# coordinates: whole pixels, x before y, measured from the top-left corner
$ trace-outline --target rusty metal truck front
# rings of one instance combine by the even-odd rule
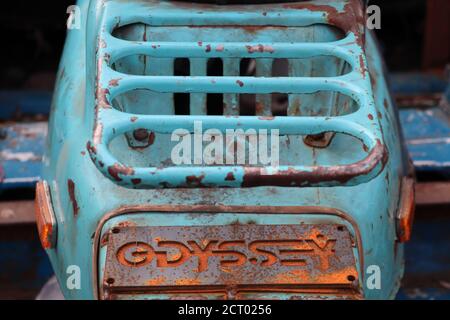
[[[41,242],[47,251],[66,299],[173,299],[196,298],[221,299],[385,299],[395,297],[403,272],[403,243],[409,239],[414,208],[413,175],[403,144],[396,110],[387,86],[381,57],[373,33],[366,29],[365,4],[358,0],[278,2],[259,4],[224,4],[144,0],[123,1],[115,0],[93,1],[79,0],[79,28],[69,29],[53,99],[43,177],[37,186],[36,206]],[[67,286],[68,271],[75,267],[81,277],[78,290]]]

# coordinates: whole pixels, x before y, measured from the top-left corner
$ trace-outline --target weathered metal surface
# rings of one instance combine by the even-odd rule
[[[229,187],[278,186],[355,185],[372,179],[382,171],[387,155],[378,121],[372,116],[376,113],[372,97],[367,65],[364,54],[364,15],[360,0],[351,0],[339,3],[303,2],[291,4],[256,7],[239,6],[226,9],[205,5],[198,7],[202,11],[189,10],[194,4],[186,6],[178,3],[146,3],[145,7],[152,15],[123,16],[117,21],[117,16],[129,7],[121,3],[107,2],[102,13],[96,52],[96,99],[94,132],[88,146],[91,158],[102,173],[118,184],[134,188],[179,187]],[[280,166],[279,173],[263,174],[268,168],[233,166],[184,166],[140,167],[121,162],[108,146],[113,139],[125,133],[143,129],[152,130],[158,141],[158,134],[169,133],[176,129],[184,128],[192,132],[194,121],[202,121],[205,129],[214,128],[223,131],[233,128],[252,129],[278,129],[282,135],[316,135],[325,132],[341,132],[361,140],[368,150],[365,160],[338,167],[333,164],[315,165],[294,164],[290,166]],[[256,111],[254,116],[226,118],[221,116],[192,115],[184,118],[174,117],[160,113],[136,113],[131,102],[114,106],[114,101],[135,89],[147,89],[165,95],[177,92],[196,94],[224,93],[230,98],[242,94],[256,94]],[[350,96],[359,107],[344,118],[337,114],[320,111],[321,103],[316,99],[310,109],[316,111],[309,117],[272,117],[268,94],[281,93],[302,96],[318,91],[328,91]],[[158,72],[147,70],[147,65],[161,61],[172,66],[176,58],[202,59],[205,65],[210,58],[224,58],[226,76],[173,76],[173,69],[163,69],[158,63]],[[294,60],[313,57],[339,58],[350,66],[350,71],[343,74],[340,62],[322,60],[317,65],[326,70],[336,70],[336,74],[317,77],[312,73],[287,77],[272,77],[272,64],[275,59],[289,59],[293,69],[299,63],[301,69],[308,64]],[[304,43],[292,38],[297,32],[278,32],[286,28],[303,30],[312,24],[325,23],[338,27],[346,34],[344,39],[336,39],[326,42],[327,32],[317,33],[315,42]],[[232,66],[234,62],[245,58],[256,59],[256,77],[243,76]],[[173,100],[142,99],[137,92],[134,97],[142,104],[161,105],[161,110],[173,110]],[[216,38],[223,41],[205,41],[212,26]],[[199,27],[194,31],[186,32],[186,25]],[[202,178],[191,184],[188,177]],[[235,179],[226,179],[231,171]],[[128,33],[115,32],[125,28]],[[243,10],[246,17],[238,15]],[[286,179],[286,171],[292,179]],[[307,102],[299,111],[306,109]],[[146,57],[140,62],[138,57]],[[124,58],[128,64],[121,63]]]
[[[103,292],[107,296],[113,293],[143,291],[148,293],[155,292],[221,292],[230,298],[240,291],[263,291],[300,292],[307,287],[309,292],[322,291],[339,288],[343,291],[357,291],[358,275],[350,234],[344,226],[334,225],[270,225],[238,224],[222,226],[138,227],[113,227],[108,234],[106,266],[103,281]]]
[[[402,148],[397,114],[386,86],[381,59],[372,34],[367,32],[365,39],[355,36],[358,16],[352,17],[349,7],[354,1],[325,1],[303,2],[295,8],[276,5],[224,6],[198,5],[164,1],[97,1],[80,0],[81,30],[69,30],[58,78],[49,126],[48,149],[44,158],[43,177],[48,182],[58,225],[57,250],[47,250],[60,283],[65,281],[67,266],[77,264],[81,270],[81,290],[62,289],[66,298],[96,298],[104,266],[105,250],[101,246],[101,225],[107,226],[110,212],[126,214],[127,218],[117,215],[113,220],[130,221],[133,210],[140,213],[133,222],[145,225],[175,226],[232,224],[231,218],[246,223],[252,220],[262,224],[299,224],[295,214],[268,213],[271,207],[310,209],[301,218],[306,224],[341,223],[310,208],[323,207],[345,213],[353,222],[348,228],[354,237],[358,232],[358,253],[355,257],[364,298],[394,298],[402,273],[403,245],[396,243],[396,229],[393,218],[397,212],[401,178],[407,174],[406,157]],[[168,136],[174,128],[192,129],[193,120],[203,120],[204,129],[215,128],[222,130],[228,128],[280,129],[280,159],[286,160],[284,166],[305,171],[315,167],[330,167],[351,165],[368,157],[379,142],[389,156],[384,165],[382,156],[374,167],[344,183],[322,182],[306,187],[277,187],[267,186],[242,188],[244,165],[231,175],[229,169],[211,176],[218,169],[207,166],[175,167],[170,164]],[[274,93],[294,95],[293,104],[288,98],[286,116],[237,116],[233,106],[236,96],[254,92],[260,102],[269,100],[263,95]],[[290,62],[284,76],[264,77],[232,75],[237,65],[230,60],[244,58],[253,59],[286,59]],[[142,127],[156,134],[152,145],[142,149],[131,149],[125,136]],[[208,94],[224,94],[230,106],[229,116],[208,115]],[[254,212],[228,213],[212,212],[166,211],[173,207],[261,208]],[[369,290],[365,285],[366,267],[379,264],[384,280],[380,290]],[[313,135],[330,131],[336,133],[327,148],[315,148],[304,143],[302,134]],[[190,115],[174,114],[173,93],[190,94]],[[175,75],[170,60],[189,57],[191,76]],[[204,66],[207,58],[222,58],[227,76],[214,75]],[[168,209],[158,213],[145,210],[150,205]],[[235,188],[202,188],[201,185],[213,186],[227,185]],[[77,214],[73,214],[72,188],[76,200]],[[343,34],[328,24],[346,27]],[[153,89],[143,93],[128,90],[139,88]],[[264,104],[257,111],[265,114],[269,110]],[[183,189],[171,187],[187,185],[188,180],[192,185]],[[116,27],[121,28],[120,34],[112,36]],[[281,294],[273,294],[279,298],[286,298]],[[302,66],[306,73],[299,74]]]
[[[120,278],[128,272],[115,268],[116,262],[107,261],[118,251],[110,249],[111,234],[118,235],[118,229],[125,228],[131,230],[130,237],[137,235],[133,230],[141,229],[144,234],[148,230],[158,229],[146,235],[146,240],[149,244],[154,236],[156,241],[165,240],[171,237],[176,238],[195,249],[190,252],[191,259],[177,269],[167,268],[160,268],[156,273],[166,272],[168,282],[177,281],[176,274],[186,280],[182,273],[211,282],[221,282],[212,278],[221,275],[222,271],[215,264],[200,272],[195,267],[190,270],[190,266],[195,265],[199,255],[203,256],[201,265],[204,266],[205,257],[214,247],[223,246],[223,249],[242,251],[240,262],[243,262],[243,254],[249,254],[246,258],[247,264],[239,264],[231,268],[257,269],[259,262],[262,269],[256,273],[255,277],[266,275],[272,274],[284,268],[274,260],[293,259],[297,257],[279,251],[293,246],[295,250],[296,243],[288,243],[282,239],[287,234],[282,230],[301,230],[312,239],[304,239],[307,245],[307,240],[315,239],[317,244],[323,248],[325,257],[331,252],[324,249],[337,245],[331,237],[327,239],[324,233],[328,228],[332,230],[331,234],[343,232],[345,240],[349,236],[348,250],[356,272],[355,280],[350,287],[348,279],[344,281],[344,285],[327,285],[326,282],[332,278],[337,281],[339,274],[331,272],[333,263],[341,264],[331,256],[329,257],[330,267],[328,271],[319,266],[317,270],[311,271],[310,278],[296,281],[285,277],[284,282],[294,281],[292,285],[268,284],[266,291],[262,286],[236,285],[236,288],[246,291],[245,297],[249,298],[261,291],[280,295],[282,299],[291,298],[294,293],[298,296],[305,294],[319,293],[328,296],[344,296],[358,298],[363,297],[358,283],[360,281],[357,270],[365,263],[357,257],[362,257],[361,236],[353,220],[346,214],[332,209],[316,207],[253,207],[249,206],[233,207],[194,206],[190,207],[147,206],[142,208],[143,213],[135,213],[139,208],[125,208],[121,211],[113,212],[107,215],[101,223],[94,240],[100,242],[98,254],[98,262],[101,271],[98,278],[108,281],[99,281],[100,291],[100,297],[104,297],[103,285],[114,282],[105,275],[107,263],[110,271],[120,271]],[[179,294],[184,295],[190,292],[198,297],[207,297],[206,293],[217,292],[217,287],[213,285],[201,285],[197,281],[197,290],[187,284],[178,290],[172,285],[165,286],[166,293],[159,292],[157,287],[134,287],[132,291],[141,290],[135,297],[150,294],[155,298],[160,298],[166,294],[175,299]],[[256,243],[251,245],[252,239],[260,236],[272,240],[280,240],[272,246],[264,247],[264,243],[256,239]],[[308,254],[304,257],[307,263],[320,264],[322,260],[314,254]],[[163,258],[161,254],[157,254],[150,266],[143,264],[142,275]],[[298,266],[299,270],[293,270],[287,271],[306,274],[314,268],[310,265]],[[234,239],[240,237],[235,249],[230,241],[226,240],[222,243],[221,239]],[[227,260],[227,256],[215,255],[215,262],[220,264],[220,260]],[[308,286],[297,283],[303,281],[314,281],[315,285]],[[169,259],[173,258],[178,254],[167,248]],[[190,236],[202,240],[195,240],[200,247],[196,246],[192,241],[188,242]],[[226,278],[231,281],[232,274],[219,276],[222,280]],[[126,290],[112,290],[121,295],[126,295]],[[155,236],[159,232],[166,233],[171,230],[167,236]],[[227,295],[222,286],[220,290],[222,298]],[[214,235],[213,241],[206,247],[209,237]],[[126,254],[126,250],[118,254],[121,260]],[[115,293],[106,298],[119,298]],[[257,232],[266,229],[272,230],[272,232]],[[123,245],[115,243],[119,250]],[[200,248],[204,248],[205,254],[201,254]],[[230,281],[228,288],[234,287]],[[322,232],[324,236],[315,237]],[[270,255],[270,251],[274,251],[274,255]],[[340,252],[335,257],[341,257]],[[296,266],[286,266],[292,269]],[[158,275],[158,280],[164,277]],[[236,293],[233,298],[239,298]],[[268,258],[266,264],[262,262]],[[213,259],[214,254],[208,258]],[[185,249],[184,254],[189,254]],[[273,224],[276,220],[279,224]],[[326,228],[321,232],[322,227]],[[342,275],[341,279],[346,278]]]

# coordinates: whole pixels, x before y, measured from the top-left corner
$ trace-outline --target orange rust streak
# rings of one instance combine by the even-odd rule
[[[398,241],[403,243],[409,241],[411,237],[412,227],[414,218],[415,206],[414,178],[407,177],[402,180],[401,196],[399,212],[398,217]]]
[[[36,186],[35,208],[35,212],[38,231],[41,244],[44,249],[48,249],[53,248],[55,244],[52,239],[55,237],[54,220],[53,216],[53,212],[50,201],[48,191],[48,187],[43,181],[39,181]]]

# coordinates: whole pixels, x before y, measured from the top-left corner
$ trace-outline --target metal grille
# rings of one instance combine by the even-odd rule
[[[369,181],[382,170],[387,156],[374,104],[363,46],[363,15],[359,0],[329,2],[325,5],[304,2],[286,5],[232,6],[193,5],[165,2],[161,3],[105,2],[98,28],[95,126],[92,141],[88,142],[88,149],[93,160],[103,174],[117,183],[130,187],[242,187],[265,186],[320,186],[353,185]],[[281,166],[275,173],[270,167],[224,166],[128,167],[113,156],[108,146],[115,137],[143,128],[152,133],[169,134],[180,127],[193,132],[195,121],[202,121],[204,130],[213,129],[225,130],[229,128],[252,129],[279,129],[280,135],[319,135],[325,133],[343,133],[361,140],[368,152],[366,158],[348,165],[296,166]],[[317,24],[334,24],[346,33],[344,39],[328,42],[302,42],[286,41],[275,32],[264,41],[234,41],[232,29],[243,26],[252,32],[256,29],[271,26],[294,29]],[[141,41],[122,39],[112,34],[119,27],[139,23],[168,32],[174,32],[174,27],[200,29],[207,26],[230,31],[226,41],[184,41],[182,31],[178,41]],[[338,94],[350,97],[358,108],[343,113],[334,112],[324,115],[297,116],[296,105],[298,96],[328,91],[331,105]],[[148,89],[154,94],[170,93],[161,100],[166,107],[150,114],[145,111],[132,113],[125,108],[113,107],[113,101],[121,95],[136,89]],[[309,59],[316,57],[330,57],[351,68],[347,74],[331,76],[303,77],[299,59]],[[158,60],[157,68],[149,74],[141,75],[119,72],[114,63],[131,56],[143,56]],[[287,94],[289,98],[286,116],[272,116],[271,94]],[[207,96],[218,93],[223,95],[223,115],[207,115]],[[240,116],[239,95],[255,94],[255,115]],[[176,115],[173,93],[190,94],[189,115]],[[288,75],[283,77],[271,77],[271,68],[275,59],[287,59],[290,65]],[[207,61],[213,58],[221,59],[223,66],[223,76],[207,76]],[[239,66],[242,59],[254,59],[256,66],[256,75],[240,76]],[[190,67],[189,76],[174,75],[174,60],[178,58],[188,59]],[[231,171],[234,179],[227,179]]]

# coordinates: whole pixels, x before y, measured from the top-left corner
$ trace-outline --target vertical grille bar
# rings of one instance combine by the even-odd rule
[[[223,97],[224,108],[223,113],[225,115],[239,115],[238,94],[224,94]],[[240,63],[240,59],[223,59],[223,76],[238,76],[239,74]]]
[[[190,115],[206,115],[207,113],[206,107],[207,99],[207,95],[203,93],[191,93],[190,98]],[[201,58],[190,58],[190,76],[206,76],[207,72],[207,59]]]
[[[256,102],[256,106],[255,111],[256,115],[261,116],[271,116],[272,114],[271,105],[272,103],[270,94],[266,94],[262,95],[258,93],[255,98]],[[271,77],[272,73],[272,67],[273,59],[256,59],[256,77]]]
[[[155,93],[151,92],[149,97],[150,105],[152,110],[152,114],[159,115],[171,115],[175,114],[174,99],[174,93]],[[150,59],[150,66],[148,74],[154,76],[163,76],[169,74],[174,75],[174,58],[159,58],[157,59]]]
[[[302,115],[302,103],[300,94],[290,94],[288,98],[289,104],[288,103],[287,116],[298,116]],[[305,64],[297,60],[289,60],[288,73],[289,77],[297,77],[302,75],[306,75]]]

